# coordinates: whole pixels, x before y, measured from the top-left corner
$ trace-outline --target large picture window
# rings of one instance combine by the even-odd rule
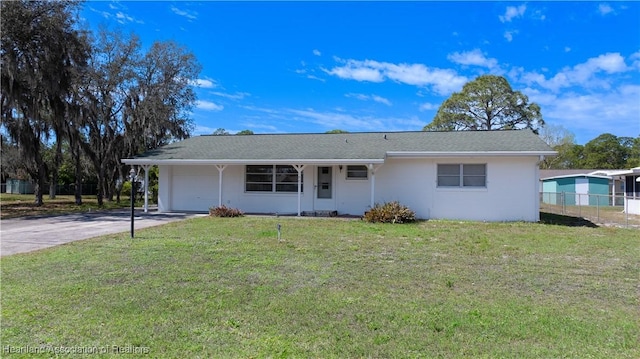
[[[366,180],[368,176],[368,170],[366,166],[362,165],[348,165],[347,167],[347,171],[346,178],[349,179],[355,179]]]
[[[250,192],[298,192],[298,172],[293,166],[287,165],[247,165],[245,175],[245,191]],[[301,179],[302,185],[302,192],[304,187],[303,182],[304,175]]]
[[[486,164],[438,164],[437,169],[437,183],[438,187],[486,187]]]

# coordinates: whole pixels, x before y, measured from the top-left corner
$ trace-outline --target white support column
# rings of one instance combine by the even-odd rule
[[[374,203],[375,197],[374,198],[375,192],[375,172],[377,169],[373,164],[369,164],[368,167],[369,171],[371,175],[371,181],[370,204],[370,208],[373,208],[375,205],[375,201]]]
[[[145,172],[144,183],[144,212],[147,213],[148,211],[148,195],[149,183],[148,185],[149,179],[149,169],[152,165],[142,165],[141,167],[143,168]]]
[[[222,188],[223,172],[226,167],[226,165],[216,165],[216,167],[219,173],[219,178],[218,195],[219,199],[218,203],[218,207],[222,206]]]
[[[612,176],[612,193],[611,191],[612,197],[612,206],[614,206],[615,208],[616,202],[616,178]]]
[[[297,170],[298,174],[298,187],[297,208],[297,217],[301,216],[301,200],[302,180],[302,172],[306,165],[293,165],[293,167]]]

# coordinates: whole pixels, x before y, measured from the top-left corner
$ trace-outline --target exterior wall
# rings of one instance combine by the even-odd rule
[[[556,205],[557,204],[561,204],[559,197],[556,193],[558,188],[556,180],[544,180],[542,184],[542,194],[543,198],[542,199],[544,203]]]
[[[486,188],[437,188],[435,175],[436,169],[435,162],[433,170],[434,175],[425,182],[431,185],[433,189],[433,200],[431,204],[431,218],[438,218],[493,221],[539,221],[539,187],[537,174],[538,162],[536,157],[505,157],[488,159],[478,158],[449,158],[437,161],[437,163],[487,163],[487,179]]]
[[[572,194],[576,192],[575,185],[575,178],[560,178],[555,181],[557,181],[557,185],[558,193],[572,193]],[[575,195],[563,195],[564,199],[564,205],[575,205],[576,203],[575,199]]]
[[[559,205],[563,203],[563,196],[565,205],[577,205],[578,201],[582,206],[590,205],[591,206],[609,206],[609,179],[593,177],[582,177],[578,177],[556,178],[543,181],[543,202],[550,204],[557,204]]]
[[[170,197],[173,190],[172,176],[172,172],[173,166],[164,166],[159,166],[158,191],[158,212],[168,212],[172,211]]]
[[[537,175],[538,157],[502,157],[498,158],[467,158],[411,159],[388,158],[384,164],[375,168],[374,203],[398,201],[415,211],[418,218],[426,219],[431,218],[494,221],[539,221],[539,184]],[[218,204],[218,170],[213,166],[178,165],[174,166],[160,166],[159,210],[164,212],[175,211],[205,211]],[[245,165],[230,166],[223,170],[222,193],[222,204],[243,210],[248,213],[267,213],[296,214],[298,206],[298,193],[261,193],[244,191]],[[370,170],[367,180],[346,179],[346,165],[341,169],[336,164],[333,168],[333,180],[335,208],[340,214],[361,215],[370,208],[372,175]],[[437,188],[437,165],[446,163],[487,164],[487,188]],[[317,167],[309,165],[303,171],[304,185],[300,203],[301,211],[313,211],[316,194]]]
[[[346,179],[347,167],[345,164],[342,170],[337,169],[335,179],[336,205],[336,209],[339,213],[357,215],[361,215],[370,208],[371,194],[371,170],[368,174],[367,179]],[[376,188],[379,181],[379,177],[376,173]]]
[[[594,206],[609,206],[609,179],[601,178],[589,178],[589,194],[593,196],[589,196],[589,205]]]
[[[178,165],[174,166],[160,166],[158,206],[160,212],[185,211],[207,212],[209,208],[217,206],[219,202],[219,174],[217,168],[212,165]],[[269,193],[245,192],[244,187],[245,166],[227,166],[223,171],[221,203],[227,206],[237,208],[249,213],[275,213],[286,214],[297,213],[297,193]],[[301,195],[301,204],[302,210],[311,210],[311,195],[305,192],[312,190],[312,176],[313,168],[309,166],[303,171],[304,181],[304,191]]]
[[[297,213],[298,196],[297,192],[289,193],[273,193],[245,192],[244,184],[245,172],[245,166],[242,165],[238,166],[227,166],[223,173],[222,203],[228,206],[240,209],[248,213],[268,213],[291,214]],[[306,211],[311,210],[312,203],[313,181],[313,166],[307,166],[303,171],[303,192],[301,195],[301,211]]]
[[[436,175],[436,168],[435,161],[430,159],[402,159],[390,158],[376,172],[375,203],[381,203],[393,201],[397,201],[415,211],[418,218],[427,219],[432,217],[433,200]]]
[[[634,198],[626,197],[624,201],[625,201],[625,208],[628,212],[630,214],[640,215],[640,198]]]

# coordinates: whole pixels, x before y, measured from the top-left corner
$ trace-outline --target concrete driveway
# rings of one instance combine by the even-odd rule
[[[33,251],[66,243],[90,238],[107,234],[130,231],[130,211],[122,210],[118,211],[98,212],[65,215],[10,219],[0,220],[0,256],[5,256],[13,254]],[[206,214],[180,213],[160,213],[153,211],[146,213],[136,210],[134,221],[135,230],[148,227],[160,225],[197,216],[203,216]]]

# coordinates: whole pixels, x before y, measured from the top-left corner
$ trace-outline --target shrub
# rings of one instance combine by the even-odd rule
[[[227,207],[224,205],[216,207],[211,207],[209,210],[209,215],[215,217],[240,217],[244,215],[244,214],[241,210],[234,208]]]
[[[397,201],[387,202],[383,204],[376,204],[372,209],[365,213],[364,218],[367,222],[376,223],[376,222],[385,223],[407,223],[415,221],[415,212],[410,209],[406,206],[402,205]]]

